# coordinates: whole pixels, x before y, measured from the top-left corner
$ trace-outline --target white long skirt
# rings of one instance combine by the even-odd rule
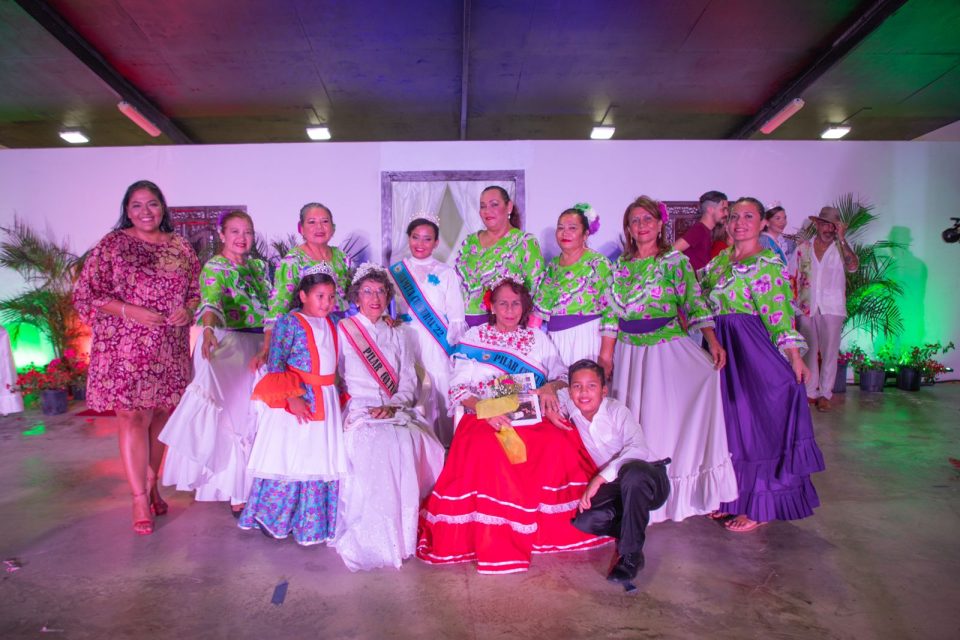
[[[247,462],[256,432],[256,417],[250,399],[257,374],[249,370],[249,363],[263,344],[263,335],[218,329],[214,333],[221,344],[209,360],[203,359],[199,345],[194,349],[194,377],[158,438],[168,446],[161,480],[164,485],[175,485],[178,491],[196,491],[196,501],[229,501],[233,504],[243,504],[249,492],[252,480],[246,473]]]
[[[17,381],[16,368],[8,334],[4,328],[0,325],[0,416],[24,411],[22,395],[18,392],[12,391],[8,387],[15,385]]]
[[[404,329],[409,332],[409,339],[416,344],[416,368],[419,385],[417,406],[421,411],[426,423],[444,446],[449,446],[453,436],[453,419],[448,414],[448,400],[449,382],[452,371],[449,356],[417,319]]]
[[[548,335],[560,353],[563,363],[568,367],[582,358],[596,361],[600,352],[601,340],[599,333],[600,319],[598,318],[575,327],[559,331],[548,331]]]
[[[256,439],[250,456],[248,471],[252,478],[292,481],[322,481],[327,482],[340,479],[346,474],[348,469],[342,425],[342,417],[338,392],[333,385],[322,387],[321,397],[316,400],[324,403],[325,417],[323,421],[313,421],[301,424],[296,417],[285,410],[272,408],[259,401],[252,401],[258,414]]]
[[[615,352],[612,395],[625,403],[639,420],[648,446],[660,458],[672,458],[667,470],[671,485],[670,497],[663,506],[650,514],[650,523],[669,520],[680,521],[691,516],[707,514],[717,509],[720,503],[735,500],[738,494],[736,480],[727,443],[719,377],[708,354],[689,338],[683,337],[652,346],[630,346],[618,341]]]
[[[335,547],[347,567],[352,571],[389,567],[399,568],[403,560],[415,553],[420,504],[431,490],[442,468],[444,460],[444,448],[415,412],[400,412],[394,420],[367,424],[365,408],[348,412],[345,437],[350,474],[341,481]]]

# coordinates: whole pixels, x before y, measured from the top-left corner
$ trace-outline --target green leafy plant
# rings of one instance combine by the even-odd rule
[[[944,346],[939,342],[926,344],[922,346],[915,346],[901,358],[901,364],[919,369],[924,382],[934,382],[937,376],[947,371],[947,367],[935,359],[934,356],[946,353],[954,348],[953,341]]]
[[[11,227],[0,227],[0,266],[17,272],[26,283],[27,289],[17,295],[0,300],[0,321],[11,326],[11,338],[16,340],[22,324],[34,325],[49,339],[57,358],[62,357],[67,348],[81,335],[82,329],[72,303],[74,283],[84,260],[72,252],[65,242],[60,242],[49,236],[42,236],[16,217]]]
[[[900,335],[904,328],[902,315],[897,303],[903,292],[900,284],[890,277],[890,271],[893,265],[893,258],[887,253],[890,249],[901,248],[900,244],[884,240],[867,243],[860,240],[866,228],[878,218],[873,212],[873,206],[848,193],[840,197],[834,205],[839,209],[841,220],[847,225],[846,238],[859,260],[859,267],[856,272],[846,274],[846,297],[847,317],[844,324],[844,335],[858,329],[863,330],[873,338],[880,334],[889,337]]]

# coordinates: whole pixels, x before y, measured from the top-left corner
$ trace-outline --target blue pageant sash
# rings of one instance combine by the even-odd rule
[[[468,344],[461,342],[455,348],[455,352],[481,363],[491,365],[500,369],[505,373],[510,374],[533,373],[537,388],[543,386],[547,381],[543,372],[509,352]]]
[[[431,306],[404,262],[400,261],[391,266],[391,272],[401,294],[406,301],[410,309],[416,316],[431,335],[448,355],[452,354],[454,347],[447,342],[447,326]]]

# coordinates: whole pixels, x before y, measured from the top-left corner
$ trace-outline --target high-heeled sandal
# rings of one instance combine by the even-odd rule
[[[169,509],[169,505],[163,499],[158,496],[155,500],[151,500],[150,506],[151,512],[154,516],[162,516],[167,514]]]
[[[144,504],[147,508],[148,513],[152,512],[152,506],[149,505],[149,501],[147,496],[147,492],[138,493],[133,495],[134,507],[134,512],[133,531],[139,535],[149,535],[153,533],[154,527],[154,522],[152,518],[145,518],[137,519],[138,503],[143,498]]]

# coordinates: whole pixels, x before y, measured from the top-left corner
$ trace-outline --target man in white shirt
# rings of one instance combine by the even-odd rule
[[[589,483],[580,501],[578,514],[572,521],[573,526],[586,533],[618,538],[618,560],[606,578],[615,582],[630,582],[644,565],[643,547],[650,511],[664,505],[671,487],[665,470],[670,459],[649,462],[654,457],[647,446],[640,426],[627,407],[617,400],[607,397],[608,389],[603,368],[591,360],[580,360],[569,368],[569,398],[562,407],[569,415],[569,423],[556,413],[548,413],[547,417],[558,427],[570,430],[570,421],[577,428],[585,447],[600,471]]]
[[[816,227],[817,233],[815,237],[800,244],[795,254],[798,310],[797,327],[808,343],[808,350],[804,356],[805,363],[811,373],[806,383],[808,400],[816,403],[818,411],[829,411],[836,374],[842,328],[846,317],[846,273],[856,271],[859,267],[858,257],[845,239],[846,225],[842,222],[839,210],[834,207],[823,207],[818,216],[810,216]]]

